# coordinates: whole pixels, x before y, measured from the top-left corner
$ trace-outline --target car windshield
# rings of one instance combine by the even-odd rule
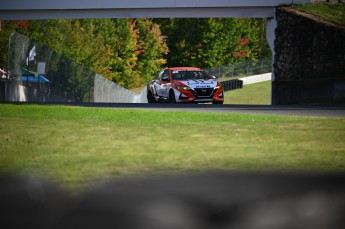
[[[209,75],[205,72],[201,70],[175,70],[173,71],[172,72],[172,78],[175,80],[189,80],[202,79],[204,80],[209,79]]]

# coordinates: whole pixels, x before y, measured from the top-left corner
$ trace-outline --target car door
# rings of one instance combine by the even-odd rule
[[[156,81],[155,88],[156,92],[158,96],[166,98],[169,96],[170,80],[170,73],[168,69],[166,69],[162,71],[158,74],[158,80]]]

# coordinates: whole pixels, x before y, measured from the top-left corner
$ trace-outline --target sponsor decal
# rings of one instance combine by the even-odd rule
[[[217,81],[211,80],[191,80],[186,82],[185,83],[185,84],[192,88],[212,88],[216,87],[217,83]]]
[[[174,73],[179,73],[180,71],[183,72],[204,72],[201,70],[196,70],[185,69],[181,70],[175,70],[171,72]]]

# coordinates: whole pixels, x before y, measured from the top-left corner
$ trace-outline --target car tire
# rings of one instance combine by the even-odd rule
[[[151,91],[148,91],[147,93],[147,97],[148,103],[155,103],[156,102]]]
[[[175,95],[173,91],[171,90],[169,93],[169,102],[172,103],[176,103]]]

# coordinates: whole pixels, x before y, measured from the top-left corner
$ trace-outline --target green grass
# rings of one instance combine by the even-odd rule
[[[293,8],[321,17],[329,21],[339,25],[341,26],[345,26],[345,4],[324,3],[313,3],[315,4],[298,5],[294,5]]]
[[[245,85],[244,85],[242,89],[238,89],[225,92],[224,97],[224,103],[227,104],[248,104],[267,105],[271,104],[271,81],[267,81],[263,82],[253,84]]]
[[[278,116],[187,112],[173,112],[120,109],[91,108],[60,106],[0,104],[0,173],[35,173],[49,178],[70,190],[78,190],[91,182],[113,177],[117,178],[138,175],[177,173],[192,171],[224,170],[231,171],[345,171],[345,119],[293,117]]]

